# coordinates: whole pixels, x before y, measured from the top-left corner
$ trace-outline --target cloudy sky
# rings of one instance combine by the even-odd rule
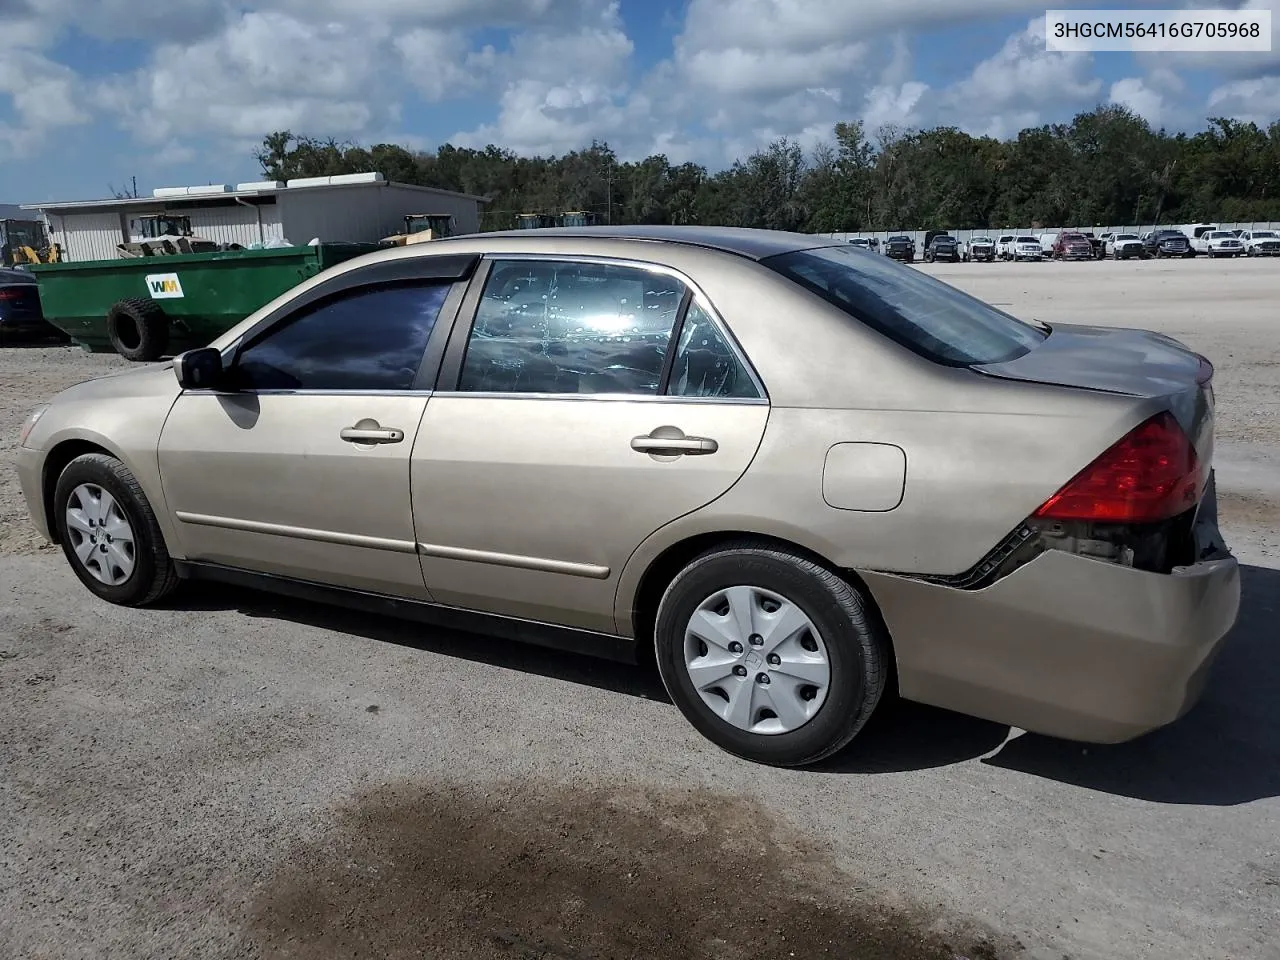
[[[812,145],[842,118],[908,126],[953,125],[1004,137],[1027,125],[1063,120],[1100,102],[1122,101],[1160,127],[1197,130],[1211,114],[1268,122],[1280,119],[1280,41],[1272,54],[1047,54],[1042,24],[1045,7],[1153,7],[1191,6],[1183,0],[1072,3],[1017,0],[360,0],[0,0],[0,203],[93,198],[136,175],[140,187],[252,179],[259,174],[251,154],[265,133],[275,130],[418,147],[499,144],[522,153],[559,152],[604,138],[626,159],[656,152],[717,167],[782,134]],[[1199,0],[1195,5],[1280,9],[1280,0]]]

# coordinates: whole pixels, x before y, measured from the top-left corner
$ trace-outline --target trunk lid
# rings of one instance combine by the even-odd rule
[[[1187,432],[1199,454],[1206,462],[1211,458],[1213,413],[1212,367],[1207,360],[1177,340],[1155,332],[1136,329],[1057,324],[1046,339],[1022,357],[1000,363],[975,365],[973,369],[986,375],[1005,379],[1106,392],[1139,398],[1163,400]]]

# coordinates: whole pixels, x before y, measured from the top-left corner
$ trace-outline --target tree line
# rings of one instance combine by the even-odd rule
[[[1122,106],[1109,105],[1076,115],[1071,122],[1028,128],[1009,140],[973,136],[951,126],[916,131],[887,125],[869,133],[859,122],[836,123],[829,141],[807,153],[793,140],[780,139],[716,173],[694,163],[672,164],[661,154],[625,163],[601,140],[560,156],[524,157],[495,145],[476,150],[445,144],[434,151],[412,151],[394,144],[362,145],[283,132],[266,135],[256,157],[266,177],[276,179],[377,171],[392,180],[490,197],[481,229],[509,229],[522,213],[592,212],[599,222],[728,225],[817,232],[941,229],[997,229],[1008,226],[1280,221],[1280,120],[1267,127],[1215,116],[1197,133],[1167,133]]]

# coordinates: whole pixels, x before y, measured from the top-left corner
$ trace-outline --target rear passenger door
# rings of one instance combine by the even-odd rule
[[[411,471],[414,522],[425,584],[437,602],[486,612],[604,631],[614,631],[614,598],[618,576],[631,553],[653,530],[718,498],[741,477],[759,446],[768,416],[768,401],[762,387],[708,303],[685,278],[657,265],[578,258],[505,257],[481,264],[451,337],[437,388],[422,420]]]

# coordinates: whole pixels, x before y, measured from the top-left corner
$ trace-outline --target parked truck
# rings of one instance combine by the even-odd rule
[[[295,285],[338,263],[381,248],[379,243],[322,243],[314,245],[128,257],[91,261],[35,264],[27,267],[36,277],[45,318],[88,352],[116,352],[132,361],[153,361],[170,354],[205,345],[232,326]]]

